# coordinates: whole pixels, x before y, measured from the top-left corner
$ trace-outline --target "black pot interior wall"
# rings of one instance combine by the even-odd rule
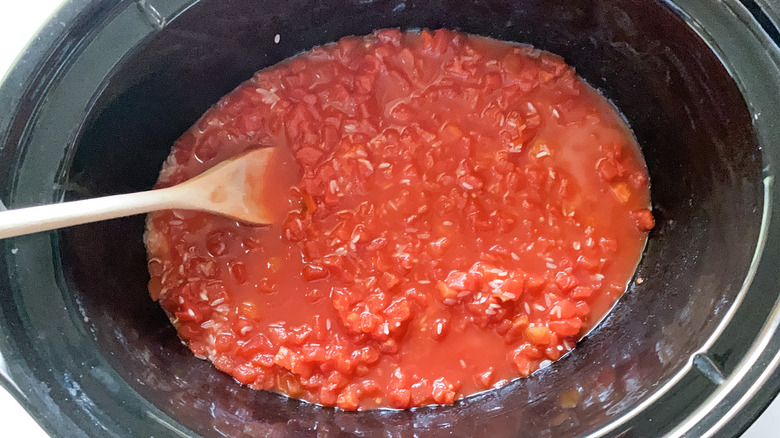
[[[173,141],[213,103],[257,70],[315,46],[352,34],[366,34],[377,28],[447,28],[529,44],[561,55],[623,112],[635,132],[648,162],[657,224],[637,274],[645,279],[641,286],[633,284],[604,323],[569,356],[529,378],[448,406],[405,411],[341,412],[242,387],[203,361],[196,360],[180,342],[160,309],[148,298],[142,216],[62,230],[60,236],[61,258],[68,283],[92,325],[100,349],[124,379],[161,410],[199,434],[262,435],[273,432],[324,434],[355,433],[378,434],[387,429],[405,436],[413,431],[468,436],[581,436],[621,416],[670,379],[711,334],[735,298],[750,262],[761,223],[761,160],[748,111],[736,85],[704,42],[668,6],[637,0],[584,2],[567,0],[383,1],[334,0],[270,2],[235,0],[201,0],[127,56],[110,79],[83,128],[65,184],[72,198],[150,189]],[[561,394],[579,392],[577,406],[561,405]]]

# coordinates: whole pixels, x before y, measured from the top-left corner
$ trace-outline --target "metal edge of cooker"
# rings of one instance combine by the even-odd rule
[[[761,276],[765,284],[778,294],[776,301],[752,346],[735,370],[721,382],[719,386],[687,419],[672,430],[669,436],[738,436],[745,432],[773,401],[780,391],[780,289],[776,270],[779,246],[777,221],[779,217],[777,203],[780,199],[776,178],[780,137],[769,135],[766,139],[775,150],[764,150],[764,180],[765,198],[761,233],[756,254],[743,288],[744,293]],[[753,22],[749,30],[757,40],[761,40],[774,50],[767,50],[766,54],[776,71],[780,73],[780,0],[743,0],[722,3],[746,24]],[[764,120],[759,120],[761,113],[753,113],[755,124],[765,123],[777,130],[780,120],[780,113],[765,115]],[[701,29],[695,29],[713,47],[714,37]],[[749,94],[744,82],[738,81],[743,93]],[[716,29],[721,35],[729,33],[730,29]],[[740,76],[729,68],[728,63],[724,62],[735,77]]]
[[[771,402],[780,390],[780,298],[775,303],[752,345],[735,370],[726,376],[709,397],[669,433],[670,436],[736,436],[745,431]],[[38,99],[45,94],[47,82],[56,79],[56,72],[45,72],[45,66],[50,66],[54,55],[67,55],[56,60],[62,64],[110,18],[112,8],[124,2],[121,0],[65,0],[28,45],[0,83],[0,107],[10,109],[0,113],[0,145],[4,145],[16,116],[23,107],[34,108],[38,101],[26,98],[30,95]],[[780,162],[780,144],[777,144],[778,138],[766,137],[770,131],[780,130],[780,113],[759,118],[761,113],[753,114],[757,130],[763,124],[766,134],[764,139],[775,143],[765,143],[773,146],[764,149],[765,169],[765,202],[763,211],[763,227],[749,277],[744,284],[742,296],[757,283],[777,290],[778,276],[775,265],[780,262],[780,226],[769,227],[771,223],[780,220],[780,213],[772,204],[780,201],[780,190],[774,180],[774,167],[769,167]],[[770,47],[775,50],[766,50],[765,59],[780,74],[780,3],[777,0],[724,0],[719,5],[728,9],[735,20],[741,21],[746,27],[738,29],[743,38],[752,38],[758,46]],[[11,375],[25,372],[21,364],[6,360],[0,352],[0,384],[13,395],[47,432],[56,434],[64,432],[56,416],[51,416],[48,410],[55,405],[45,394],[25,392],[15,382]],[[706,27],[707,9],[717,6],[707,2],[697,2],[696,0],[665,1],[716,51],[736,80],[741,72],[733,70],[724,54],[728,50],[725,45],[718,47],[724,35],[738,30]],[[78,17],[97,15],[102,19],[92,21],[87,29],[73,29]],[[0,201],[8,199],[8,175],[0,175]],[[133,2],[145,11],[157,13],[147,0]],[[172,20],[187,7],[176,10],[166,18],[159,16],[149,19]],[[750,81],[737,80],[744,93],[750,94]],[[729,318],[713,337],[713,342],[732,321]],[[609,434],[611,428],[604,428],[594,434],[599,436]],[[648,400],[633,410],[641,410],[654,400]],[[673,381],[661,390],[673,390]],[[67,39],[77,34],[81,38],[75,41]],[[0,346],[7,345],[0,335]],[[689,368],[694,367],[693,356]]]

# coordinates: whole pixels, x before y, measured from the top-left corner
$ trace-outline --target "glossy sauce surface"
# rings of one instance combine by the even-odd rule
[[[159,188],[187,180],[225,159],[252,148],[277,146],[280,156],[263,182],[287,217],[268,227],[251,227],[205,213],[178,211],[157,212],[149,216],[147,240],[151,297],[159,301],[192,351],[247,385],[345,409],[400,408],[447,402],[502,384],[546,366],[573,348],[577,339],[603,316],[627,287],[653,223],[649,206],[649,184],[644,163],[631,132],[609,102],[577,77],[560,57],[531,48],[443,30],[408,33],[385,29],[365,37],[348,37],[259,72],[224,98],[179,139],[160,175]]]

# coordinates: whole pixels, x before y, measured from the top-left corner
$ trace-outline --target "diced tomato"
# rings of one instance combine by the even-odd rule
[[[535,345],[548,345],[550,342],[550,332],[548,328],[544,326],[535,326],[533,327],[528,327],[525,332],[526,337],[528,341]]]
[[[654,227],[655,223],[652,213],[649,209],[644,209],[634,212],[633,216],[636,223],[637,227],[640,231],[649,231]]]
[[[303,276],[306,281],[313,281],[323,279],[328,276],[328,270],[321,266],[316,264],[306,264],[303,269]]]
[[[560,321],[550,321],[548,325],[550,329],[558,334],[558,335],[563,337],[574,336],[578,334],[582,325],[582,321],[576,318],[569,319]]]

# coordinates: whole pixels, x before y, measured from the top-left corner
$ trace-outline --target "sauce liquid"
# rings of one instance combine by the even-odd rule
[[[275,208],[288,212],[284,220],[267,227],[251,227],[205,213],[177,211],[154,212],[148,218],[149,288],[192,351],[247,385],[345,409],[400,408],[447,402],[523,377],[561,357],[610,309],[632,276],[653,221],[649,206],[649,185],[645,165],[630,130],[609,102],[577,77],[559,57],[532,48],[444,30],[409,33],[387,29],[315,49],[260,72],[226,96],[177,141],[157,186],[175,185],[249,148],[276,145],[281,156],[263,183],[275,197]]]

